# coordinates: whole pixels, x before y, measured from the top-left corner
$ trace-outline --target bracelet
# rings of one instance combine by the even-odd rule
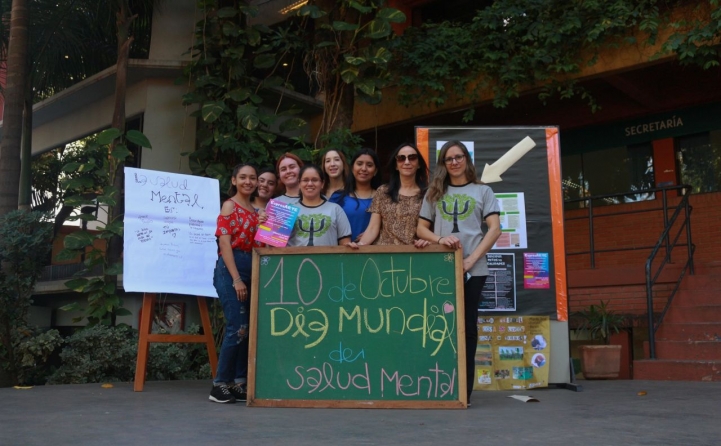
[[[440,244],[440,240],[444,237],[442,236],[441,235],[437,241],[437,244]]]
[[[234,279],[232,283],[233,283],[234,286],[237,283],[242,282],[242,278],[239,276],[238,278]]]

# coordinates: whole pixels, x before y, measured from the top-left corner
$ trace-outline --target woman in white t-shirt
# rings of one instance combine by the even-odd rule
[[[498,203],[491,188],[478,182],[474,165],[468,150],[461,141],[449,141],[441,148],[433,178],[422,203],[417,229],[417,236],[432,243],[437,243],[452,249],[463,249],[463,268],[466,279],[464,286],[466,341],[466,364],[468,405],[474,384],[475,358],[478,331],[477,326],[478,306],[484,284],[489,273],[485,257],[501,234]],[[481,228],[484,220],[489,229],[485,235]]]

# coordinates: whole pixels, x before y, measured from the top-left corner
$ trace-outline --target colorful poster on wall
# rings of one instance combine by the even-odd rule
[[[549,266],[549,253],[524,253],[524,289],[550,289]]]
[[[550,351],[550,324],[548,316],[522,316],[518,317],[480,317],[478,321],[479,335],[476,356],[475,383],[474,390],[508,390],[529,389],[548,386]]]
[[[484,286],[479,304],[479,311],[516,311],[516,292],[515,269],[515,254],[511,253],[487,253],[486,258],[489,271],[489,275]]]
[[[500,209],[500,215],[499,215],[502,233],[492,249],[528,249],[526,221],[526,217],[525,194],[521,192],[516,193],[496,193],[495,196],[498,201]]]

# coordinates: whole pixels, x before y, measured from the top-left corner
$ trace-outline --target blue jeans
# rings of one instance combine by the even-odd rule
[[[239,301],[233,285],[233,280],[222,258],[218,259],[214,273],[214,285],[223,308],[225,323],[225,333],[219,355],[218,366],[214,384],[231,383],[245,384],[247,380],[248,360],[248,347],[250,294],[252,257],[251,253],[238,250],[233,250],[236,267],[241,278],[248,289],[248,298],[243,302]]]

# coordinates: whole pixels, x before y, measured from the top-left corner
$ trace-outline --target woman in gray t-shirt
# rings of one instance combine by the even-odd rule
[[[469,406],[474,383],[475,357],[478,332],[477,324],[479,299],[488,274],[485,256],[493,246],[501,233],[499,216],[500,212],[498,203],[491,188],[478,182],[474,165],[467,148],[461,141],[450,141],[442,146],[433,178],[422,203],[417,229],[417,236],[432,243],[442,244],[451,249],[463,249],[463,268],[467,278],[464,285],[467,392]],[[487,223],[488,231],[485,235],[481,228],[483,220]]]

